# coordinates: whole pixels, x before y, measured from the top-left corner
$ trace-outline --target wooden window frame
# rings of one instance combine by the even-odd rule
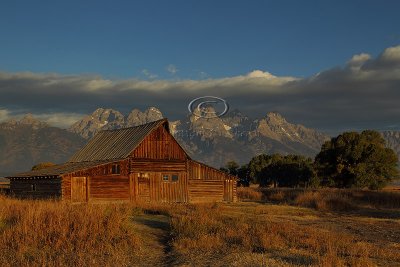
[[[162,181],[166,183],[169,182],[170,182],[170,174],[162,174]],[[167,179],[163,179],[166,177],[167,177]]]
[[[116,164],[112,164],[111,167],[111,174],[114,175],[120,175],[121,173],[121,168],[120,164],[114,163]]]
[[[178,182],[179,180],[179,174],[174,174],[176,173],[172,174],[171,175],[171,182]],[[176,180],[173,179],[174,176],[176,176]]]
[[[168,182],[171,183],[175,183],[179,181],[179,174],[177,173],[163,173],[162,176],[162,181],[166,183]],[[177,178],[176,180],[172,180],[174,179],[171,177],[176,176]],[[166,180],[163,178],[168,177],[168,179]]]

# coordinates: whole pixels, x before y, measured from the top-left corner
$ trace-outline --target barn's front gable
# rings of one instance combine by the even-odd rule
[[[188,188],[187,161],[189,157],[179,144],[169,132],[168,123],[166,122],[149,133],[146,137],[130,155],[130,166],[131,172],[130,176],[133,195],[136,201],[172,202],[188,202]]]

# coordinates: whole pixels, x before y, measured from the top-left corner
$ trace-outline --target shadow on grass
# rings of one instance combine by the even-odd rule
[[[385,210],[370,208],[360,208],[359,210],[355,210],[346,212],[336,212],[334,213],[349,215],[361,217],[375,218],[380,219],[400,219],[400,210]]]
[[[165,231],[170,231],[170,226],[169,217],[162,215],[158,214],[154,215],[148,215],[146,214],[141,216],[135,217],[134,221],[137,222],[154,229],[159,229]]]
[[[298,266],[310,266],[314,264],[316,264],[315,259],[314,259],[310,256],[290,253],[290,254],[283,250],[270,250],[272,251],[268,251],[270,258],[282,261],[291,265]]]

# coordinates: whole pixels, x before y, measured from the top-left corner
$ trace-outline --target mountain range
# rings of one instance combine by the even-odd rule
[[[206,163],[215,167],[222,167],[227,161],[234,160],[241,164],[246,163],[254,156],[262,153],[301,154],[306,156],[313,157],[318,153],[323,143],[331,137],[326,134],[299,124],[293,124],[289,122],[281,115],[275,112],[268,112],[264,118],[252,119],[237,110],[232,111],[222,117],[212,116],[213,112],[212,107],[207,107],[207,116],[201,117],[195,112],[180,120],[170,122],[171,132],[192,158]],[[28,170],[35,164],[46,161],[51,161],[57,163],[64,162],[100,130],[130,127],[164,118],[162,112],[153,106],[143,111],[134,108],[129,114],[125,115],[116,110],[110,109],[98,108],[91,114],[85,116],[67,129],[62,129],[51,126],[34,118],[31,114],[18,121],[12,120],[0,124],[0,176],[20,171]],[[394,131],[381,132],[389,146],[394,149],[400,155],[400,132]]]
[[[222,117],[213,116],[213,108],[208,106],[207,117],[201,117],[194,113],[181,120],[171,122],[171,132],[192,158],[202,161],[213,166],[219,167],[225,164],[227,160],[234,160],[240,163],[247,162],[252,156],[262,153],[295,153],[313,156],[318,152],[323,142],[329,139],[329,136],[312,129],[307,128],[301,125],[295,125],[288,122],[278,113],[268,113],[264,118],[253,120],[236,110]],[[68,130],[85,138],[90,138],[101,129],[113,129],[134,126],[163,118],[162,112],[153,106],[142,112],[134,108],[126,117],[116,110],[99,108],[71,126]]]
[[[60,163],[65,161],[76,151],[85,144],[86,140],[80,136],[63,129],[51,126],[34,118],[32,115],[28,115],[18,121],[12,120],[6,122],[0,123],[0,177],[10,174],[23,171],[30,170],[32,166],[40,162],[48,162],[48,161]]]

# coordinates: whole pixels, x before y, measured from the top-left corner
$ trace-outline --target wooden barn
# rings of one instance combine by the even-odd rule
[[[236,177],[191,159],[170,133],[169,126],[167,119],[164,119],[134,127],[114,130],[101,131],[96,135],[66,163],[39,170],[22,173],[10,177],[10,190],[16,197],[43,198],[57,198],[68,201],[77,202],[112,200],[159,202],[181,202],[236,201]]]

